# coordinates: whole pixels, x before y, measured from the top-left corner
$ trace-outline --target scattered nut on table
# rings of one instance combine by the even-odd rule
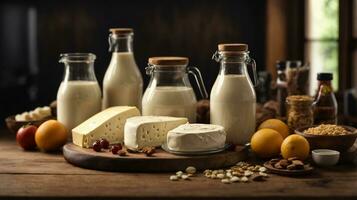
[[[221,182],[227,184],[231,183],[229,179],[222,179]]]
[[[172,175],[168,178],[172,181],[178,181],[179,178],[175,175]]]
[[[177,173],[176,171],[176,176],[180,177],[184,174],[183,173],[182,171],[178,171]]]
[[[184,174],[180,177],[184,180],[189,180],[189,176],[185,174]]]
[[[259,172],[264,172],[268,170],[264,167],[260,167],[259,170]]]
[[[211,179],[219,179],[221,183],[227,184],[239,182],[248,183],[250,180],[255,181],[265,181],[269,176],[266,168],[260,165],[256,165],[245,162],[238,162],[237,164],[227,169],[218,169],[214,170],[208,169],[204,170],[203,173],[204,177]],[[185,169],[186,174],[182,171],[178,171],[174,176],[176,181],[177,180],[181,179],[185,180],[189,180],[189,177],[193,176],[197,172],[196,167],[190,166]],[[275,160],[274,164],[280,163],[280,160]],[[285,163],[288,165],[292,163],[292,161]],[[172,179],[171,175],[170,180]]]
[[[261,175],[265,177],[266,177],[270,176],[266,173],[264,172],[259,172],[259,175]]]
[[[221,174],[217,174],[217,178],[222,179],[226,176],[224,174],[220,173]]]
[[[232,182],[236,182],[240,181],[240,178],[235,176],[234,176],[229,180]]]
[[[188,166],[190,167],[187,167],[185,171],[187,172],[185,173],[191,174],[195,174],[196,172],[196,168],[192,166]]]
[[[248,178],[244,176],[244,178],[243,176],[240,180],[243,182],[248,182],[250,180]]]

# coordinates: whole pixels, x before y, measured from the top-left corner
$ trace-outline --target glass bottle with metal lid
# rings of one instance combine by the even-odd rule
[[[249,65],[253,68],[254,80],[256,83],[256,69],[255,61],[249,57],[248,45],[244,44],[218,44],[218,51],[213,55],[213,59],[220,63],[220,70],[216,80],[212,88],[210,96],[210,115],[211,123],[220,125],[224,127],[227,133],[227,142],[235,144],[244,144],[250,141],[250,139],[255,130],[256,124],[255,113],[256,115],[256,94],[251,80],[247,71],[247,65]]]
[[[151,76],[149,84],[144,94],[142,102],[142,115],[159,115],[163,116],[186,117],[191,123],[196,121],[196,104],[197,102],[195,93],[189,81],[188,74],[194,75],[196,81],[201,94],[202,98],[207,98],[207,93],[199,70],[194,67],[187,67],[189,59],[185,57],[151,57],[148,61],[148,66],[146,69],[146,73]]]

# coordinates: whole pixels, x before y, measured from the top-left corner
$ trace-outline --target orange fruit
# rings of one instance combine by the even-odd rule
[[[269,129],[265,128],[260,130],[259,130],[252,136],[251,141],[251,147],[254,153],[255,152],[259,157],[264,158],[269,158],[273,157],[278,156],[280,152],[280,148],[283,141],[283,138],[280,133],[272,129]]]
[[[66,143],[67,139],[67,131],[64,125],[61,123],[55,120],[48,120],[40,125],[37,130],[35,134],[35,141],[39,149],[43,151],[53,151],[58,149],[61,147]]]
[[[305,160],[309,155],[310,150],[310,146],[308,142],[303,136],[295,134],[288,136],[283,142],[281,146],[281,153],[283,157],[283,158],[287,159],[292,157],[296,157],[302,160]]]
[[[278,119],[269,119],[260,124],[260,127],[259,125],[258,130],[265,128],[269,128],[275,130],[281,134],[283,138],[286,138],[289,134],[289,127],[282,121]]]

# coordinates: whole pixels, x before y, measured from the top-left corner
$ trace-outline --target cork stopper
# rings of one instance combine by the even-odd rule
[[[110,32],[113,34],[118,35],[127,35],[133,33],[133,29],[131,28],[110,28],[109,31]]]
[[[187,65],[189,61],[190,60],[186,57],[174,57],[167,56],[163,57],[150,57],[148,60],[149,64],[156,65]]]
[[[220,51],[237,52],[248,51],[248,46],[247,44],[239,43],[233,43],[229,44],[219,44],[218,46],[218,50]]]
[[[291,95],[293,96],[289,96],[286,98],[286,102],[291,105],[310,105],[312,104],[314,100],[313,97],[305,95]]]

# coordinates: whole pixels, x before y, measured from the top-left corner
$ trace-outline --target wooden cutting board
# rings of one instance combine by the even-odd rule
[[[70,163],[79,167],[96,170],[120,172],[171,172],[183,170],[188,166],[195,166],[197,170],[212,169],[216,169],[234,165],[238,162],[246,159],[248,154],[247,148],[243,147],[237,147],[235,151],[226,151],[214,154],[194,156],[187,156],[175,155],[168,153],[161,149],[156,149],[156,153],[149,157],[142,153],[128,153],[128,155],[124,157],[114,155],[110,152],[95,152],[94,150],[82,148],[71,143],[67,143],[63,148],[64,159]]]

